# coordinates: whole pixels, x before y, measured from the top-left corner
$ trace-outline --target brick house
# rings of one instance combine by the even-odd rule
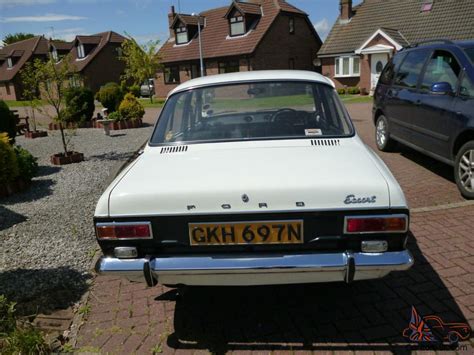
[[[390,57],[397,51],[404,47],[424,40],[437,39],[461,40],[474,38],[474,1],[466,0],[401,0],[395,1],[365,0],[359,5],[352,7],[352,0],[340,0],[340,14],[318,54],[321,61],[323,74],[333,79],[338,88],[346,87],[357,87],[372,92],[378,81],[379,75]]]
[[[28,62],[38,58],[42,59],[47,58],[48,52],[48,41],[42,36],[35,36],[35,37],[14,43],[0,48],[0,99],[5,100],[20,100],[22,96],[23,90],[21,79],[19,73],[22,67]]]
[[[290,69],[315,70],[313,62],[321,45],[321,41],[306,13],[283,0],[252,0],[250,1],[232,1],[229,6],[212,9],[195,16],[175,13],[173,6],[168,16],[170,36],[159,52],[162,59],[163,69],[157,73],[155,80],[155,92],[157,96],[164,97],[180,83],[200,76],[199,29],[201,30],[202,50],[204,62],[205,75],[242,71],[272,69]]]
[[[109,82],[120,82],[120,78],[125,68],[125,62],[120,59],[121,53],[121,44],[126,38],[113,31],[109,31],[87,36],[78,35],[72,43],[70,52],[73,65],[77,73],[79,73],[83,81],[84,86],[88,87],[95,93],[101,86]]]
[[[77,36],[73,42],[54,41],[48,40],[43,36],[38,36],[6,46],[0,49],[0,100],[22,100],[21,69],[26,63],[37,58],[45,60],[50,56],[59,63],[64,56],[71,54],[72,64],[77,72],[81,75],[84,85],[95,92],[103,85],[112,81],[119,82],[125,66],[124,62],[119,59],[121,52],[121,44],[126,38],[114,32],[110,31],[88,36]],[[81,83],[71,83],[71,85],[78,85]]]

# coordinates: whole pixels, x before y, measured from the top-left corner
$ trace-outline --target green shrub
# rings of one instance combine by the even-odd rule
[[[7,104],[2,100],[0,100],[0,132],[5,132],[7,133],[9,137],[11,142],[14,142],[16,134],[16,121],[15,116],[10,110]]]
[[[358,94],[360,93],[360,89],[357,87],[352,87],[348,88],[348,93],[352,95]]]
[[[0,334],[5,334],[10,333],[14,331],[16,327],[15,308],[16,304],[12,302],[8,302],[8,301],[4,295],[0,295]]]
[[[119,121],[125,120],[124,119],[121,115],[119,111],[115,111],[108,115],[108,119],[118,122]]]
[[[133,120],[141,118],[144,116],[145,112],[143,105],[141,104],[133,94],[129,93],[125,96],[119,107],[119,112],[122,117],[127,120],[128,119]]]
[[[86,88],[82,87],[75,87],[68,89],[65,95],[66,111],[68,121],[77,122],[90,121],[93,116],[95,108],[94,101],[94,95],[92,91]]]
[[[19,171],[19,176],[28,181],[30,181],[37,174],[38,168],[37,159],[30,152],[23,148],[19,146],[15,146],[14,150],[15,150]]]
[[[138,85],[133,85],[128,88],[128,92],[132,94],[136,97],[140,97],[140,86]]]
[[[16,317],[15,303],[9,301],[2,295],[0,295],[0,353],[8,355],[12,354],[46,354],[50,352],[46,343],[41,333],[30,324],[19,322]]]
[[[19,168],[15,151],[11,145],[3,141],[5,140],[0,140],[0,185],[2,185],[14,181],[19,175]]]
[[[345,95],[345,93],[346,93],[344,88],[339,88],[341,89],[337,89],[337,93],[340,95]]]
[[[118,108],[123,98],[123,94],[122,90],[118,84],[112,82],[107,84],[100,88],[100,89],[96,94],[96,99],[107,109],[109,113],[115,112]]]

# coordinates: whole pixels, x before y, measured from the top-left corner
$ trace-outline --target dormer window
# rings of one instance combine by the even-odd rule
[[[8,68],[12,68],[13,66],[13,61],[11,57],[8,57],[7,60],[7,66]]]
[[[179,44],[183,44],[188,43],[189,40],[187,28],[186,26],[179,26],[181,27],[177,27],[175,31],[176,31],[176,43]]]
[[[82,44],[80,44],[77,46],[77,50],[78,58],[84,58],[85,56],[85,52],[84,45]]]
[[[230,35],[233,36],[237,36],[245,34],[246,30],[245,29],[245,21],[243,16],[239,15],[230,18]]]
[[[52,52],[51,53],[53,59],[57,62],[59,61],[59,58],[58,53],[56,49],[57,48],[53,48]]]

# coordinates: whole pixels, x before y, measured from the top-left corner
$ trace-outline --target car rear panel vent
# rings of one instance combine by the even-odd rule
[[[181,145],[179,146],[175,146],[163,147],[162,146],[160,154],[172,153],[185,152],[188,150],[188,146],[186,145]]]
[[[315,139],[311,140],[311,145],[314,146],[339,146],[340,144],[340,140],[338,139]]]

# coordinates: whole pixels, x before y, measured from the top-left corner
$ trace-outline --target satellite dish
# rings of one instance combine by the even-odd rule
[[[317,58],[312,61],[314,62],[312,62],[315,67],[318,67],[322,65],[321,59],[319,58]]]

